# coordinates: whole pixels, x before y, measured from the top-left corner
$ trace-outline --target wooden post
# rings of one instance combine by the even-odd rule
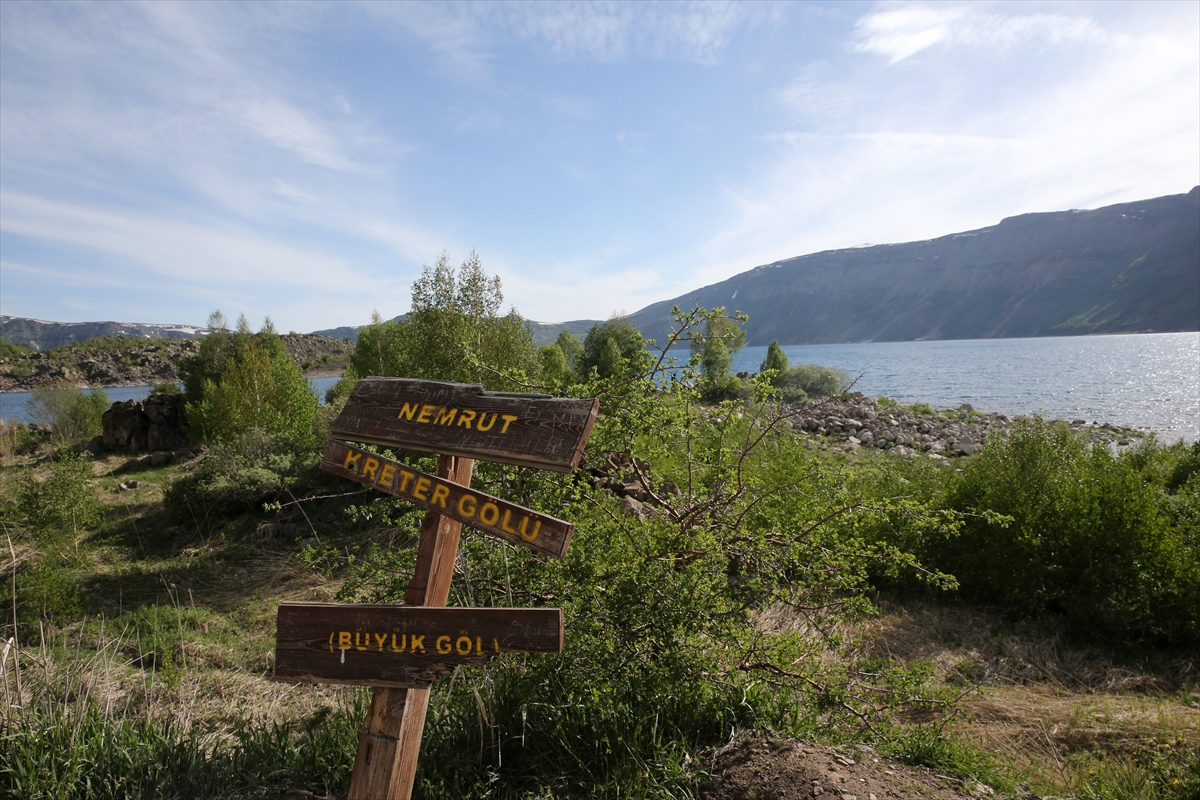
[[[361,732],[348,796],[350,800],[410,800],[429,697],[429,689],[374,688],[371,706]],[[445,606],[449,594],[461,530],[461,523],[429,510],[422,523],[415,572],[406,592],[405,605]],[[464,486],[470,485],[474,459],[439,454],[437,476]]]

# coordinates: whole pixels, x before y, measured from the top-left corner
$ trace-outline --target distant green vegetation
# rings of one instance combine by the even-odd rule
[[[514,309],[501,315],[503,295],[498,277],[488,276],[474,252],[456,269],[445,252],[412,285],[412,310],[404,321],[384,320],[376,313],[371,324],[362,329],[342,379],[327,392],[329,401],[346,396],[360,377],[420,377],[458,382],[481,383],[492,389],[517,390],[540,370],[531,332]]]
[[[197,353],[183,360],[180,367],[187,402],[187,417],[193,439],[206,442],[225,442],[254,430],[287,436],[312,446],[316,441],[317,401],[300,369],[288,355],[269,318],[257,334],[253,333],[243,315],[232,333],[226,328],[223,316],[217,311],[210,317],[209,326],[214,331],[203,340]]]
[[[790,367],[787,357],[778,341],[774,339],[768,347],[768,352],[760,367],[760,372],[771,372],[770,384],[778,391],[780,397],[787,402],[800,402],[833,395],[845,390],[850,385],[849,375],[840,369],[812,364]]]
[[[50,427],[58,444],[67,444],[90,438],[101,432],[101,417],[110,405],[107,395],[102,387],[93,387],[87,394],[71,384],[55,384],[34,389],[27,404],[30,417],[36,422]]]
[[[0,358],[7,358],[14,357],[31,352],[31,348],[26,348],[0,339]]]
[[[959,522],[952,536],[911,524],[900,515],[879,523],[875,537],[913,553],[927,566],[955,576],[958,584],[954,597],[1001,608],[1021,618],[1059,618],[1080,639],[1126,646],[1200,648],[1200,445],[1165,445],[1151,438],[1117,455],[1105,444],[1090,445],[1067,425],[1034,418],[1017,421],[1008,437],[990,439],[980,455],[966,462],[960,473],[941,470],[925,462],[890,464],[883,471],[863,474],[872,494],[902,494],[955,515]]]
[[[88,352],[122,350],[134,347],[161,346],[178,343],[178,340],[166,339],[154,339],[132,336],[122,336],[107,335],[61,346],[44,351],[45,357],[52,358],[65,358],[72,357]]]

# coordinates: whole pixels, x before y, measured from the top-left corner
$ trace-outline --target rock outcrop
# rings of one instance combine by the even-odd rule
[[[132,340],[126,345],[89,347],[87,343],[0,359],[0,391],[26,391],[42,386],[64,383],[80,386],[139,386],[180,382],[179,366],[184,359],[199,352],[200,340]],[[352,341],[321,336],[289,334],[281,337],[290,356],[304,371],[319,370],[339,374],[354,345]]]
[[[102,417],[102,431],[99,444],[103,450],[117,450],[132,453],[176,450],[188,444],[185,432],[186,420],[184,411],[185,399],[181,394],[170,395],[153,395],[140,402],[131,400],[116,402]]]

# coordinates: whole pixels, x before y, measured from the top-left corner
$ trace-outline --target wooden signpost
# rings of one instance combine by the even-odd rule
[[[414,572],[402,606],[284,602],[278,612],[275,678],[284,681],[373,685],[372,705],[361,732],[349,793],[351,800],[407,800],[411,794],[431,683],[459,666],[478,665],[509,652],[562,652],[563,631],[561,609],[446,608],[462,524],[553,558],[565,555],[574,528],[569,523],[469,488],[475,458],[562,472],[575,470],[596,417],[599,401],[555,398],[540,395],[485,392],[481,386],[408,379],[369,378],[359,381],[332,428],[321,468],[426,508]],[[439,453],[436,476],[355,445],[351,442]]]

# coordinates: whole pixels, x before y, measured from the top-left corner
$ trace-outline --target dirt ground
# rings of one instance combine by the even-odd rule
[[[787,740],[749,740],[735,743],[718,752],[714,758],[713,773],[718,776],[700,795],[707,800],[796,800],[812,798],[823,800],[883,800],[887,798],[929,798],[933,800],[954,800],[997,796],[990,788],[926,770],[899,765],[882,757],[869,747],[838,748]]]

